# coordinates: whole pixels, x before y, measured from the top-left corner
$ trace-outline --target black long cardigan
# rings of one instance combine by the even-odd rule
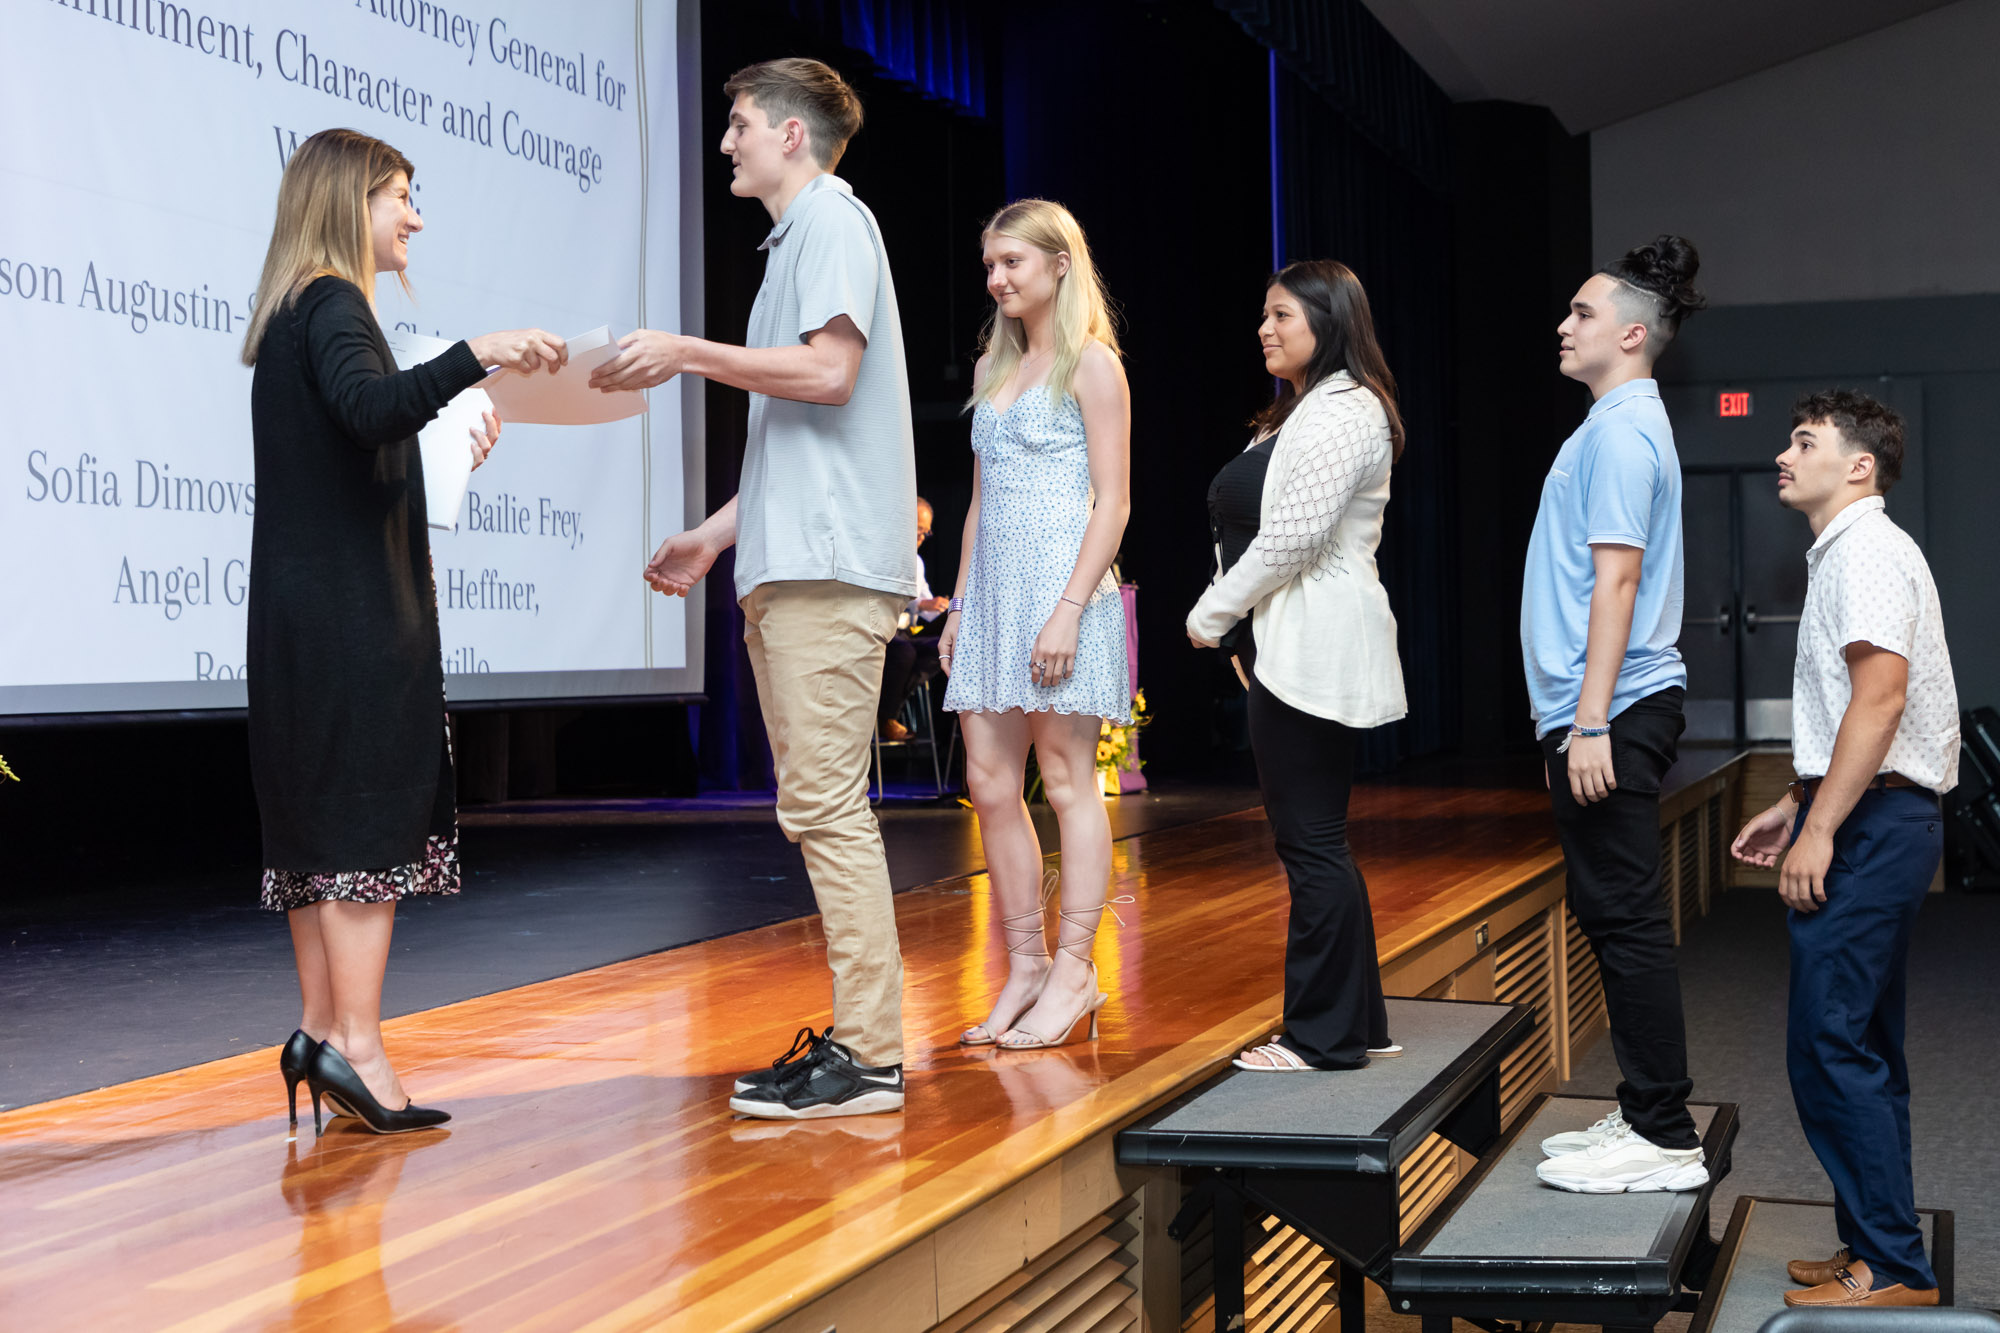
[[[400,372],[362,291],[343,279],[322,276],[272,319],[259,349],[251,392],[257,502],[253,524],[247,651],[250,752],[267,868],[324,872],[387,868],[420,860],[427,836],[452,830],[455,794],[444,728],[442,665],[417,431],[484,372],[464,341],[433,360]]]

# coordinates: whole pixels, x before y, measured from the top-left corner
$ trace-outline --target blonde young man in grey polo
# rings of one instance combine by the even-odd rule
[[[780,826],[802,849],[823,921],[834,984],[833,1023],[823,1035],[807,1030],[777,1062],[737,1080],[731,1108],[746,1115],[790,1119],[898,1111],[904,1104],[901,995],[903,973],[880,829],[867,800],[867,755],[888,641],[918,584],[910,533],[916,522],[913,439],[900,321],[889,266],[875,218],[831,170],[861,122],[860,101],[835,71],[815,60],[783,59],[747,67],[724,86],[734,103],[721,149],[735,165],[732,193],[761,201],[775,223],[764,243],[768,263],[742,347],[642,329],[621,340],[622,354],[595,372],[592,384],[607,389],[651,387],[688,372],[751,392],[745,459],[737,496],[700,526],[665,540],[644,573],[657,590],[683,596],[729,545],[736,545],[736,592],[778,778]]]

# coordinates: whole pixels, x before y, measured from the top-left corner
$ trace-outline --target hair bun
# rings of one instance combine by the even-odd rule
[[[1688,238],[1672,234],[1660,234],[1653,241],[1633,249],[1607,271],[1632,285],[1648,291],[1660,300],[1662,318],[1675,326],[1688,315],[1706,308],[1708,299],[1692,285],[1701,263],[1698,249]]]

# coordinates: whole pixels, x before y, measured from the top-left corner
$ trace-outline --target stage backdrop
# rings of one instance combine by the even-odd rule
[[[240,707],[254,486],[249,420],[251,371],[238,360],[285,161],[300,140],[338,125],[387,139],[412,160],[425,230],[411,242],[412,302],[391,277],[377,286],[383,324],[448,338],[535,324],[567,337],[601,325],[699,330],[699,213],[683,216],[687,71],[696,70],[692,0],[583,0],[579,3],[247,0],[9,0],[0,14],[8,65],[0,100],[0,504],[0,715]],[[432,532],[448,687],[454,701],[694,692],[700,689],[699,614],[645,590],[638,571],[659,538],[682,527],[685,493],[699,494],[698,400],[672,385],[652,392],[645,416],[596,427],[509,426],[451,531]]]

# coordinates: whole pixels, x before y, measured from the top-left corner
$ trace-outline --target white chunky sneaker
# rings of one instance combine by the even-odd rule
[[[1660,1148],[1623,1124],[1592,1147],[1547,1159],[1537,1166],[1537,1177],[1545,1184],[1571,1192],[1599,1194],[1692,1190],[1708,1183],[1702,1148],[1674,1150]]]
[[[1620,1108],[1614,1108],[1609,1114],[1583,1130],[1555,1134],[1543,1140],[1541,1146],[1545,1156],[1553,1158],[1593,1147],[1626,1125]]]

